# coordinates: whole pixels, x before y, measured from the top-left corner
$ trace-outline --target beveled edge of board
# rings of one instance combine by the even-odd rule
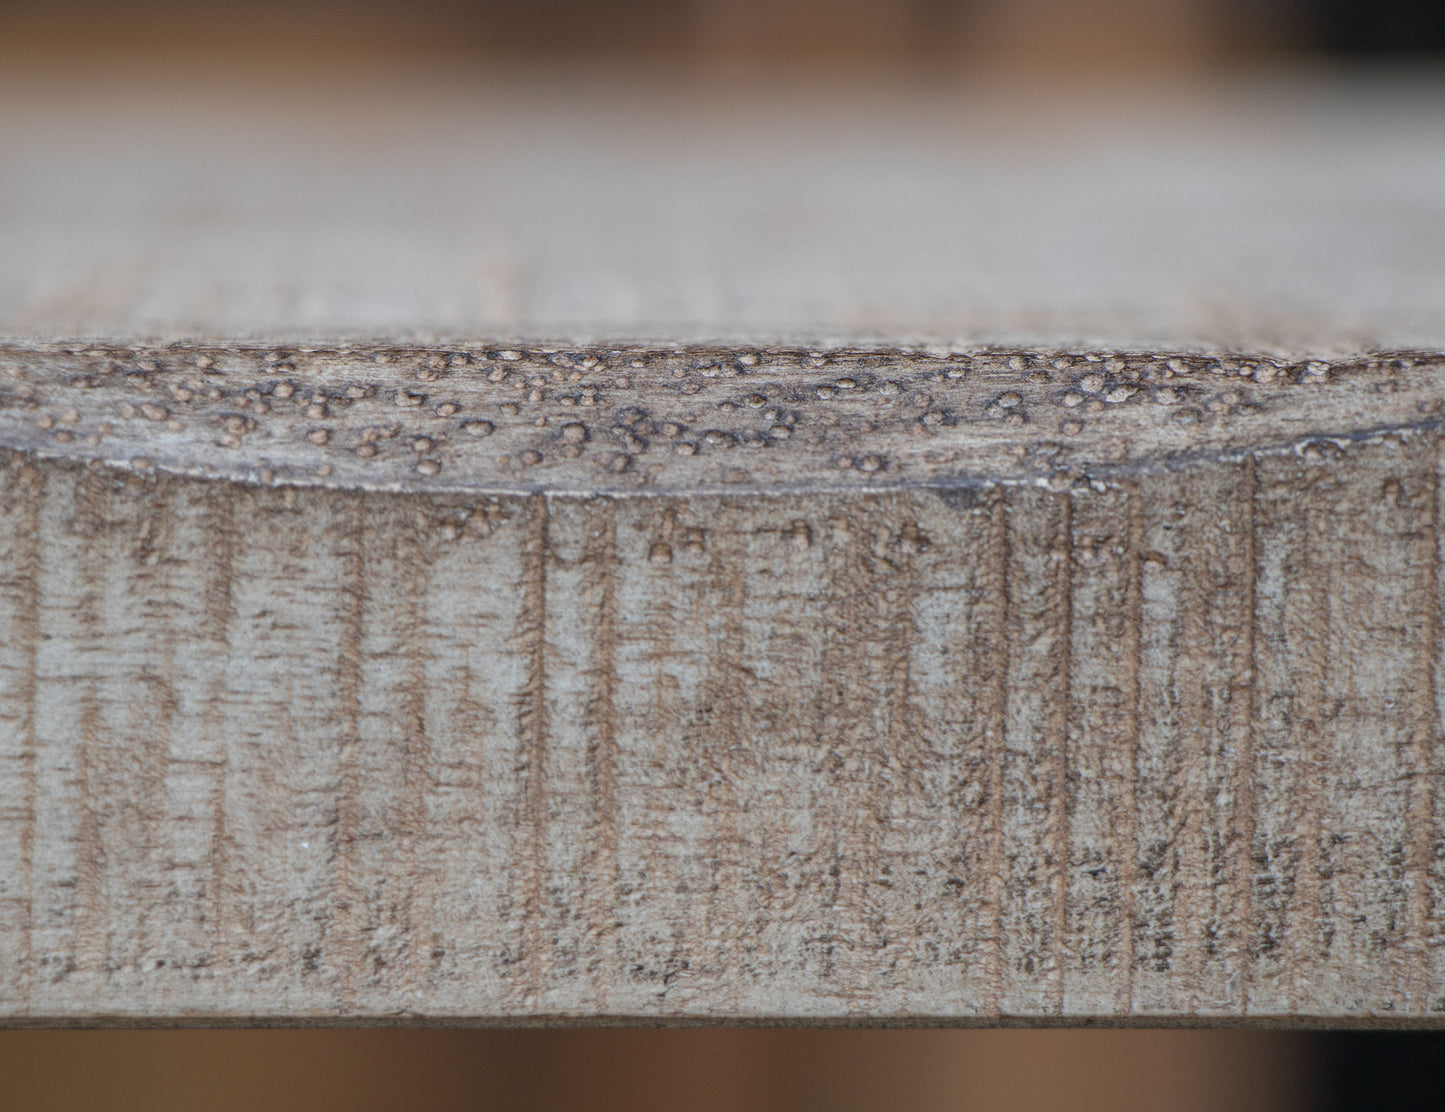
[[[160,473],[253,484],[363,491],[590,497],[874,492],[922,488],[964,492],[997,484],[1036,485],[1059,492],[1098,488],[1142,471],[1279,450],[1324,457],[1357,442],[1436,429],[1445,421],[1445,352],[1396,350],[1308,360],[1239,353],[877,346],[403,344],[0,343],[0,448],[147,474]]]

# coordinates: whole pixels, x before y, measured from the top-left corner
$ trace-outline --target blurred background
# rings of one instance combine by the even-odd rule
[[[1438,1108],[1445,1043],[1435,1034],[1163,1031],[826,1031],[750,1030],[414,1031],[0,1031],[0,1105],[8,1109],[331,1109],[882,1110],[887,1109],[1264,1110]],[[524,73],[541,87],[580,72],[693,74],[762,88],[785,75],[821,72],[836,80],[1012,83],[1020,90],[1090,81],[1151,88],[1161,80],[1228,82],[1234,74],[1346,66],[1438,71],[1445,67],[1445,0],[232,0],[0,0],[0,75],[31,74],[62,81],[115,73],[238,77],[304,93],[337,72],[397,66],[416,74]]]
[[[1146,73],[1203,72],[1284,57],[1427,55],[1445,48],[1445,5],[1438,0],[228,0],[2,0],[0,46],[7,65],[81,62],[90,66],[158,65],[253,66],[280,62],[298,67],[295,77],[303,82],[313,68],[348,61],[419,59],[442,66],[533,64],[558,74],[573,66],[766,69],[840,66],[903,70],[946,79],[985,70],[1031,76],[1088,73],[1126,78]]]
[[[394,1109],[592,1112],[927,1112],[982,1110],[1002,1112],[1281,1112],[1439,1108],[1441,1045],[1434,1034],[1311,1034],[1263,1031],[1085,1030],[597,1030],[417,1031],[13,1031],[0,1033],[0,1104],[14,1112],[234,1110],[367,1112]]]

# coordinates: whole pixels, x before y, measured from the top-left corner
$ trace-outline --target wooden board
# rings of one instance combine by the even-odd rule
[[[647,162],[664,145],[616,106],[457,112],[422,136],[361,112],[380,139],[298,170],[287,144],[321,117],[278,123],[239,155],[244,112],[208,140],[190,108],[159,138],[133,99],[111,110],[11,97],[0,227],[0,448],[0,1019],[7,1023],[1437,1023],[1444,1014],[1439,484],[1445,365],[1438,181],[1440,117],[1381,109],[1437,104],[1429,91],[1298,107],[1320,151],[1257,149],[1243,119],[1188,109],[1227,125],[1170,175],[1147,119],[1114,132],[1101,162],[1027,179],[1017,140],[998,135],[929,157],[928,127],[897,137],[887,114],[835,132],[873,142],[879,178],[851,177],[807,147],[839,117],[791,100],[768,141],[795,162],[736,161],[724,117],[696,149]],[[480,299],[460,260],[519,213],[516,276]],[[1158,220],[1118,206],[1100,226],[1089,174],[1134,205],[1172,181]],[[1352,136],[1395,166],[1363,206],[1349,192],[1367,177]],[[514,148],[461,143],[447,119],[513,138]],[[929,236],[864,222],[905,210]],[[1117,154],[1153,149],[1136,181]],[[791,247],[782,210],[809,225]],[[1172,253],[1215,270],[1155,266]]]

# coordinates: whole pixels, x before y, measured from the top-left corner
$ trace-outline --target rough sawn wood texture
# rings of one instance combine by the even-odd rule
[[[0,74],[0,1023],[802,1022],[1438,1023],[1445,1014],[1445,768],[1440,701],[1440,430],[1445,413],[1445,86],[1437,80],[1252,79],[1122,103],[1074,89],[1052,106],[1005,79],[966,89],[763,81],[428,72],[379,71],[284,82]]]
[[[1335,362],[1089,352],[646,349],[215,349],[11,345],[0,417],[9,451],[0,508],[0,1011],[8,1023],[80,1022],[1435,1022],[1445,1011],[1440,664],[1440,359],[1419,352]]]

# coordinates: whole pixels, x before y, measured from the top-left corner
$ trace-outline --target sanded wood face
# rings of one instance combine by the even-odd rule
[[[157,477],[12,454],[0,514],[0,721],[4,721],[0,1009],[9,1021],[798,1020],[1432,1021],[1442,1004],[1438,666],[1438,436],[1430,430],[1359,443],[1205,463],[1065,493],[1035,487],[643,498],[357,493]]]

